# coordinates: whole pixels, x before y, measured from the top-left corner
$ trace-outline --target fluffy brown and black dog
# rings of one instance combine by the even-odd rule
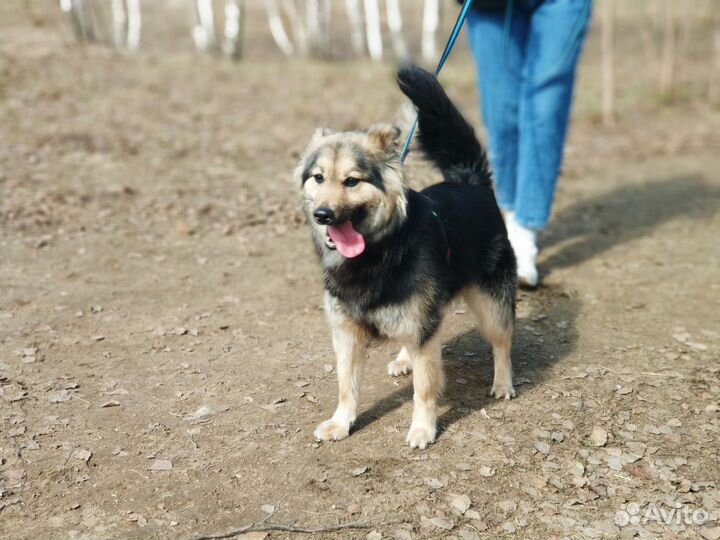
[[[481,332],[493,347],[495,373],[490,395],[510,400],[515,394],[512,383],[511,355],[516,285],[515,259],[495,197],[486,155],[469,125],[453,105],[433,75],[414,66],[399,71],[398,84],[419,111],[419,143],[426,156],[443,174],[445,181],[418,192],[406,187],[399,158],[399,129],[389,125],[374,125],[366,131],[340,132],[324,129],[316,130],[294,174],[303,191],[303,205],[311,225],[313,239],[325,280],[325,305],[337,359],[339,402],[333,417],[319,425],[314,433],[317,440],[337,440],[347,437],[357,414],[367,344],[376,339],[395,339],[403,347],[398,357],[387,366],[390,374],[396,376],[413,371],[414,409],[407,442],[412,448],[424,448],[436,438],[437,401],[444,385],[439,330],[445,309],[455,297],[463,297],[477,317]]]

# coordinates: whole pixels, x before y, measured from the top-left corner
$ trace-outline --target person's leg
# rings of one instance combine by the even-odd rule
[[[468,15],[467,24],[471,51],[476,64],[483,120],[488,132],[488,152],[493,172],[498,203],[503,210],[510,211],[515,207],[516,192],[519,136],[518,130],[521,77],[524,61],[525,41],[529,22],[526,15],[518,10],[508,12],[504,10],[495,11],[477,10],[471,9]]]
[[[591,9],[592,0],[554,0],[541,2],[532,14],[526,45],[524,69],[520,103],[520,134],[517,190],[515,209],[515,218],[520,227],[527,229],[543,229],[549,220],[557,180],[560,170],[572,99],[576,67],[588,25]]]

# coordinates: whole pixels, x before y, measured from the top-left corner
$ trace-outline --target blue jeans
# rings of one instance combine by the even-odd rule
[[[503,210],[514,210],[518,222],[528,228],[541,229],[548,223],[557,180],[560,170],[572,99],[576,67],[590,17],[592,0],[509,0],[505,11],[470,10],[467,21],[471,48],[477,66],[483,118],[488,131],[489,157],[494,173],[498,203]]]

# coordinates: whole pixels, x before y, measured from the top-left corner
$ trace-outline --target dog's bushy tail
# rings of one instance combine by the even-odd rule
[[[482,185],[491,185],[492,181],[486,153],[475,136],[473,129],[453,104],[434,75],[416,66],[409,66],[401,69],[398,74],[398,83],[401,90],[414,104],[418,112],[420,145],[425,154],[441,171],[446,182]]]

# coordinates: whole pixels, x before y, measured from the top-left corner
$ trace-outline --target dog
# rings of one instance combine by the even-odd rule
[[[397,76],[400,89],[413,103],[418,113],[419,145],[428,159],[442,172],[444,181],[418,192],[407,187],[399,157],[399,128],[386,124],[375,124],[366,131],[338,132],[325,128],[316,129],[293,175],[302,189],[302,205],[310,224],[313,242],[324,276],[325,306],[337,362],[339,401],[332,418],[320,424],[313,434],[319,442],[346,438],[357,416],[367,345],[378,339],[393,339],[403,345],[398,357],[387,365],[390,376],[413,373],[414,409],[406,443],[412,448],[424,449],[436,440],[438,400],[444,386],[439,330],[446,307],[455,298],[462,297],[477,318],[483,337],[493,346],[494,380],[490,393],[493,397],[509,399],[516,395],[512,382],[511,349],[515,316],[516,262],[494,194],[488,160],[469,123],[462,116],[433,75],[415,66],[401,69]]]

